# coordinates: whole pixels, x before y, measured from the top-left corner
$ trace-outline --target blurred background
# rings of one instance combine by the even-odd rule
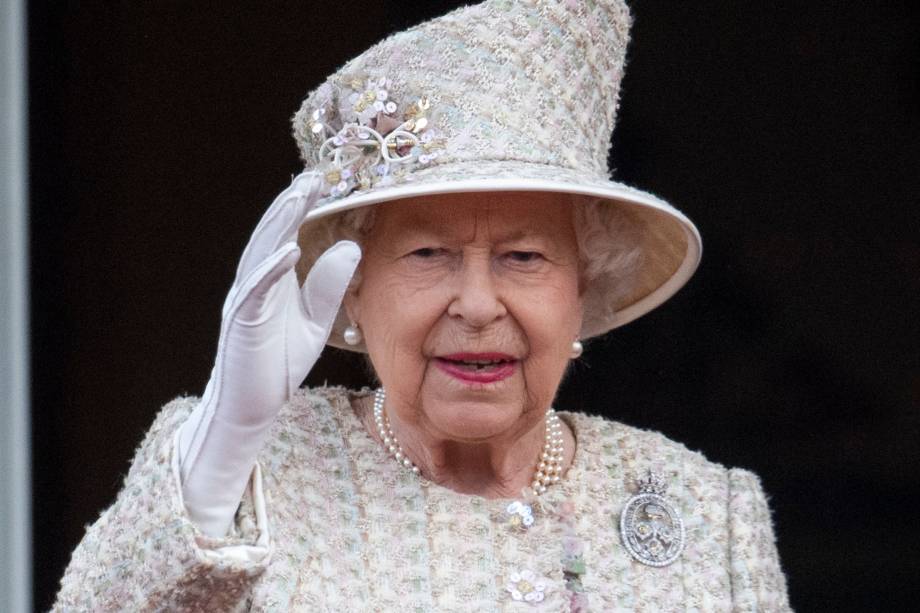
[[[633,0],[635,23],[611,160],[618,179],[660,195],[688,214],[700,227],[705,249],[699,273],[675,298],[645,317],[592,343],[563,386],[557,407],[588,411],[666,434],[715,461],[756,471],[769,494],[793,606],[802,611],[895,610],[915,601],[920,533],[916,517],[920,491],[920,360],[918,354],[920,131],[920,10],[906,1],[753,2]],[[132,2],[32,2],[28,7],[29,94],[34,585],[36,609],[49,607],[69,556],[87,525],[113,500],[135,448],[160,406],[178,394],[202,392],[213,362],[222,304],[239,255],[264,208],[300,168],[288,121],[306,93],[347,60],[388,34],[460,6],[463,2],[358,0],[196,3],[139,0]],[[307,383],[367,384],[361,359],[329,349]]]

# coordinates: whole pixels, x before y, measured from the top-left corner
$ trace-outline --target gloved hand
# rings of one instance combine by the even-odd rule
[[[227,534],[260,450],[275,416],[301,383],[319,357],[332,328],[340,303],[361,257],[360,248],[350,240],[337,243],[318,258],[301,289],[293,269],[301,254],[296,242],[299,227],[319,196],[322,178],[317,173],[305,172],[277,197],[261,219],[243,253],[233,284],[225,300],[215,365],[201,401],[181,427],[177,438],[180,468],[185,505],[191,517],[205,534],[219,538]]]

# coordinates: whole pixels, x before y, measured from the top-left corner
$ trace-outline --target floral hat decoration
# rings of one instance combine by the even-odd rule
[[[309,94],[293,119],[293,132],[307,170],[317,170],[324,179],[322,197],[299,231],[303,255],[297,269],[302,279],[312,264],[307,246],[320,241],[330,217],[354,208],[400,199],[464,192],[543,191],[568,193],[620,208],[633,229],[639,257],[628,278],[597,278],[585,289],[582,339],[596,336],[639,317],[671,297],[694,273],[702,251],[699,233],[688,217],[657,197],[612,180],[606,163],[615,121],[631,21],[629,10],[623,0],[490,0],[454,11],[390,36],[347,63]],[[345,346],[340,332],[350,323],[342,310],[328,342],[333,345],[363,352],[363,345]],[[608,228],[610,242],[620,240],[617,228]]]

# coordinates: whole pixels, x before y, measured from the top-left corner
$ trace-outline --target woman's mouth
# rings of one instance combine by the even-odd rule
[[[514,372],[519,361],[510,354],[494,353],[459,353],[442,356],[435,358],[436,365],[445,373],[464,382],[484,384],[496,382],[510,377]]]

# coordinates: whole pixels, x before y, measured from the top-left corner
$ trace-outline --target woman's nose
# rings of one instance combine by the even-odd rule
[[[457,272],[454,295],[448,308],[448,315],[462,319],[472,327],[481,328],[488,326],[492,322],[505,316],[507,312],[505,305],[499,292],[489,258],[464,258],[461,268]]]

